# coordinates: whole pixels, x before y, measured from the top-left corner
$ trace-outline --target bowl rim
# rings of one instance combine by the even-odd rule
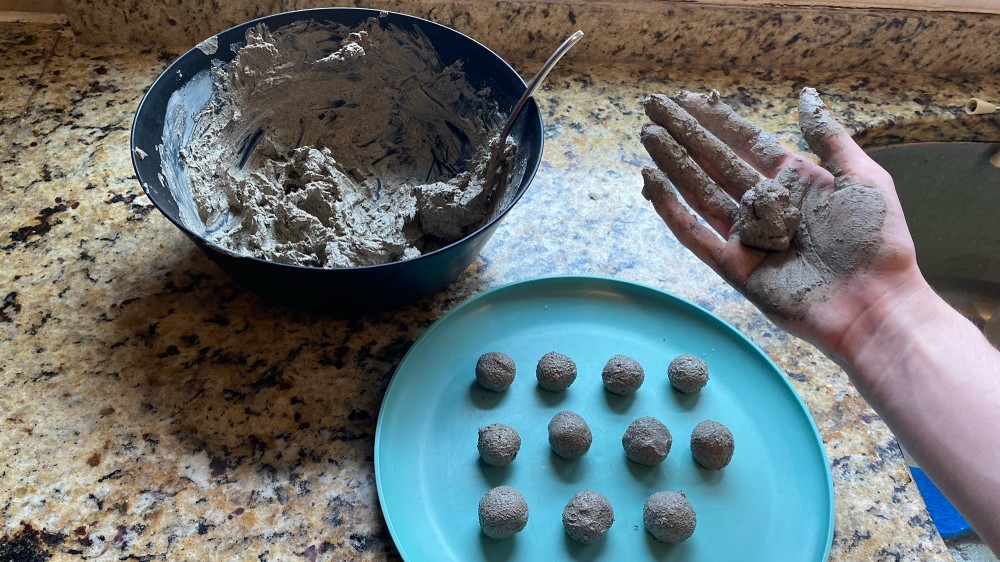
[[[527,85],[519,73],[500,55],[479,41],[451,27],[418,16],[387,10],[343,6],[335,7],[310,8],[280,12],[255,18],[220,31],[203,40],[176,57],[157,77],[145,91],[134,114],[130,131],[130,155],[134,172],[143,192],[160,213],[190,238],[217,252],[233,258],[248,260],[270,267],[286,268],[303,271],[374,271],[393,267],[403,263],[416,263],[451,251],[458,245],[478,237],[492,228],[508,214],[527,191],[541,165],[544,151],[545,130],[541,112],[533,96],[525,109],[534,108],[540,133],[539,138],[538,158],[533,168],[525,170],[525,188],[519,191],[505,208],[472,232],[455,241],[434,250],[415,257],[379,264],[348,267],[325,267],[279,262],[239,253],[215,243],[194,232],[164,210],[156,198],[151,196],[139,168],[139,155],[136,144],[136,133],[139,117],[151,93],[159,83],[174,74],[174,67],[200,47],[203,42],[239,28],[248,28],[274,19],[296,15],[295,21],[309,19],[312,14],[322,15],[340,12],[368,12],[374,18],[384,14],[411,20],[415,23],[437,27],[458,35],[478,45],[496,57],[502,65],[509,69],[526,91]],[[525,119],[530,111],[521,111]]]

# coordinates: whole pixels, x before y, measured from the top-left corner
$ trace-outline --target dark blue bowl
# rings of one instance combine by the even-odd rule
[[[177,203],[161,177],[162,155],[154,147],[161,144],[168,101],[173,93],[184,86],[199,73],[209,68],[213,60],[230,61],[236,56],[229,45],[243,42],[247,29],[262,22],[273,30],[300,20],[337,23],[353,27],[372,17],[378,17],[383,25],[394,25],[404,30],[419,29],[436,49],[443,64],[448,65],[460,59],[469,82],[476,88],[488,88],[502,115],[508,115],[527,87],[517,72],[498,55],[469,37],[445,26],[404,14],[357,8],[321,8],[283,13],[254,20],[229,29],[217,35],[218,50],[210,56],[195,47],[179,57],[159,76],[141,101],[133,123],[131,143],[134,167],[145,192],[157,208],[238,282],[269,300],[287,305],[344,316],[393,309],[416,301],[442,290],[469,266],[498,227],[502,219],[528,188],[540,164],[543,147],[543,126],[540,113],[533,100],[523,110],[510,136],[519,145],[506,207],[479,229],[459,241],[412,259],[380,265],[334,269],[284,264],[240,255],[205,240],[181,223]],[[144,158],[137,157],[136,147],[147,153]],[[167,154],[167,159],[177,162],[177,154]]]

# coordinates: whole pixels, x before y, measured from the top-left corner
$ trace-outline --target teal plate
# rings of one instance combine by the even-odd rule
[[[831,474],[820,437],[803,403],[778,369],[763,352],[733,328],[698,306],[649,287],[610,279],[586,277],[550,277],[509,284],[469,300],[435,323],[409,350],[391,381],[380,410],[375,443],[375,469],[380,502],[389,530],[403,558],[411,562],[470,561],[654,560],[687,561],[759,560],[827,561],[833,533],[833,494]],[[642,509],[646,497],[659,490],[684,491],[697,513],[697,530],[689,540],[673,547],[656,541],[643,528]],[[604,493],[615,510],[615,522],[604,538],[592,545],[577,544],[562,531],[561,512],[572,495],[586,488]],[[477,517],[478,501],[492,486],[511,485],[524,494],[530,513],[526,529],[510,539],[494,540],[481,533]],[[640,466],[625,459],[620,439],[631,421],[647,414],[662,420],[674,436],[668,459],[656,467]],[[705,418],[720,421],[732,429],[737,447],[731,464],[719,472],[702,469],[691,458],[689,441],[691,429]],[[547,422],[560,410],[575,410],[585,418],[593,431],[592,449],[577,461],[567,461],[552,454],[547,441]],[[523,445],[514,463],[501,469],[480,463],[476,446],[478,427],[501,422],[518,429]],[[617,397],[604,391],[600,370],[614,354],[630,355],[644,366],[647,380],[632,398]],[[474,367],[481,353],[500,350],[514,357],[518,375],[507,393],[483,391],[475,382]],[[681,353],[696,354],[709,364],[710,382],[698,395],[683,395],[672,390],[666,376],[668,362]],[[533,371],[540,356],[555,349],[577,361],[579,376],[563,394],[539,390]]]

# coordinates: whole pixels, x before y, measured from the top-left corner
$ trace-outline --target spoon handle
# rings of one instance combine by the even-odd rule
[[[578,30],[563,42],[553,53],[544,64],[528,85],[524,93],[518,101],[506,122],[500,134],[497,145],[502,146],[510,132],[516,119],[528,101],[544,80],[547,75],[559,60],[564,56],[566,52],[578,42],[584,35],[584,31]]]

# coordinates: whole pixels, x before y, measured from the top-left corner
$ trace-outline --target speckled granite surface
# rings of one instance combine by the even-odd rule
[[[577,28],[590,34],[569,56],[574,60],[652,62],[678,66],[800,69],[804,62],[822,57],[825,70],[872,70],[893,72],[967,72],[994,73],[1000,70],[1000,60],[990,46],[1000,41],[1000,15],[892,10],[833,9],[829,8],[697,5],[683,0],[630,1],[626,2],[510,0],[347,0],[334,4],[397,11],[430,19],[470,34],[510,60],[543,57]],[[82,41],[144,45],[156,43],[188,49],[203,39],[239,23],[276,12],[315,7],[328,7],[330,3],[311,0],[188,0],[170,3],[142,2],[135,0],[64,0],[73,28]]]
[[[641,66],[563,66],[553,73],[539,99],[548,129],[545,159],[535,182],[470,269],[442,294],[407,309],[358,320],[336,320],[268,305],[236,285],[151,206],[134,179],[128,152],[129,125],[141,94],[174,55],[153,50],[82,46],[61,30],[4,24],[0,38],[7,61],[0,73],[0,343],[0,553],[22,553],[29,560],[397,560],[377,503],[372,461],[376,416],[385,387],[406,350],[434,320],[471,296],[503,283],[549,274],[595,274],[643,282],[699,303],[749,335],[785,371],[815,417],[831,460],[836,496],[835,560],[948,560],[891,435],[835,366],[807,344],[782,333],[675,242],[640,194],[639,167],[647,161],[636,136],[643,119],[638,101],[645,92],[714,87],[728,100],[794,146],[794,96],[805,83],[820,88],[836,114],[847,117],[868,139],[999,137],[1000,123],[996,118],[969,120],[959,110],[969,92],[998,92],[1000,79],[971,81],[923,76],[839,75],[683,71]]]

